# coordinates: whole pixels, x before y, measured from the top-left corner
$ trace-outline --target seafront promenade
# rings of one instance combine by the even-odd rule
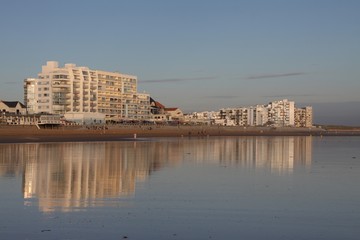
[[[39,129],[34,126],[0,126],[0,143],[16,143],[39,142],[68,142],[91,141],[114,141],[139,140],[146,138],[165,137],[199,137],[222,136],[311,136],[360,136],[360,129],[336,129],[326,130],[319,128],[282,128],[260,127],[237,127],[215,126],[185,126],[181,125],[177,126],[136,125],[112,125],[110,126],[87,127],[77,126],[69,126],[50,129]]]

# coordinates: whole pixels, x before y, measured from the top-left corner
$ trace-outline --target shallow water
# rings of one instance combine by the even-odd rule
[[[211,137],[207,138],[172,138],[150,139],[134,142],[60,143],[42,144],[0,144],[0,239],[360,239],[360,137]]]

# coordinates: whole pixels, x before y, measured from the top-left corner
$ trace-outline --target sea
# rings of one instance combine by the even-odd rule
[[[138,138],[134,141],[0,144],[0,239],[210,239],[355,239],[360,239],[360,137],[269,136],[239,137],[228,137]]]

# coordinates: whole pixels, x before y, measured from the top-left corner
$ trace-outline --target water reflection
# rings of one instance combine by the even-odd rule
[[[0,145],[0,177],[22,177],[23,193],[25,204],[32,204],[31,199],[38,199],[40,210],[44,212],[57,210],[68,211],[105,204],[98,199],[122,197],[134,194],[136,183],[146,180],[151,173],[165,166],[178,164],[185,160],[206,163],[233,165],[249,168],[269,170],[272,174],[291,174],[298,167],[305,167],[310,166],[312,153],[312,137],[222,137],[220,138],[185,139],[160,139],[155,141],[133,142],[72,143],[40,144],[8,144]]]
[[[308,167],[311,165],[312,153],[312,136],[306,136],[304,137],[241,137],[231,138],[227,137],[214,140],[209,140],[205,141],[200,139],[184,143],[184,147],[191,155],[191,159],[195,161],[202,161],[209,162],[209,161],[226,165],[237,165],[250,168],[270,170],[272,173],[277,174],[292,173],[294,169],[295,165]]]

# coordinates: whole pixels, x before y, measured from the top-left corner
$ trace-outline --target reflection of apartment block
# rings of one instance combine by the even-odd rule
[[[310,167],[312,159],[312,137],[308,136],[304,137],[233,137],[176,139],[163,141],[135,142],[77,143],[45,144],[30,144],[0,145],[0,172],[2,176],[10,174],[23,175],[23,193],[25,199],[38,198],[41,211],[52,211],[57,208],[67,212],[89,206],[99,206],[104,202],[100,199],[113,198],[118,198],[134,194],[137,182],[146,180],[152,172],[166,166],[178,163],[182,161],[203,162],[228,166],[237,166],[242,168],[269,171],[274,174],[292,174],[297,168]]]
[[[64,211],[70,211],[90,206],[98,206],[103,202],[98,199],[123,197],[135,194],[136,184],[147,179],[151,173],[166,164],[179,161],[183,158],[183,151],[178,151],[179,146],[177,142],[147,142],[141,143],[123,142],[119,148],[119,143],[106,142],[108,143],[74,143],[52,144],[20,145],[21,149],[16,149],[17,154],[14,153],[14,157],[26,151],[28,159],[24,164],[23,183],[24,198],[38,198],[40,211],[54,211],[54,209],[59,208]]]
[[[295,108],[295,126],[298,127],[312,127],[313,118],[313,114],[312,107],[308,106],[309,107],[301,108]]]
[[[292,173],[295,167],[304,166],[310,166],[312,157],[312,137],[245,137],[236,139],[226,138],[220,138],[206,141],[193,139],[195,140],[185,142],[183,146],[193,159],[198,160],[215,163],[237,165],[248,168],[263,169],[268,169],[273,173],[279,174],[288,173]]]
[[[21,176],[22,172],[21,167],[24,163],[26,161],[26,157],[27,151],[23,151],[24,149],[22,144],[0,144],[0,176]],[[31,147],[30,143],[27,147]]]
[[[312,157],[312,137],[310,136],[306,136],[308,137],[295,137],[294,140],[294,149],[295,163],[300,166],[303,166],[308,167],[311,165]]]
[[[137,181],[141,181],[147,178],[150,172],[152,162],[146,160],[144,157],[137,160],[137,153],[134,148],[115,148],[112,143],[76,144],[64,144],[58,145],[38,145],[36,157],[28,161],[25,166],[24,175],[24,198],[30,198],[37,197],[39,200],[39,206],[42,211],[51,211],[55,208],[61,208],[64,210],[71,210],[71,208],[84,207],[90,206],[96,204],[96,199],[132,195],[135,191],[135,186]]]
[[[280,137],[278,138],[277,138],[273,141],[271,141],[272,147],[270,144],[268,157],[270,161],[270,167],[273,172],[279,172],[277,173],[288,172],[292,172],[294,167],[294,138],[292,137]]]
[[[137,93],[137,77],[116,72],[109,72],[89,69],[88,67],[80,67],[73,64],[67,64],[63,67],[59,67],[58,62],[51,61],[42,67],[42,72],[38,74],[38,78],[29,78],[24,80],[24,99],[29,113],[45,112],[54,114],[77,113],[101,113],[106,115],[107,119],[145,119],[149,118],[150,110],[150,96],[147,94],[141,94]]]

